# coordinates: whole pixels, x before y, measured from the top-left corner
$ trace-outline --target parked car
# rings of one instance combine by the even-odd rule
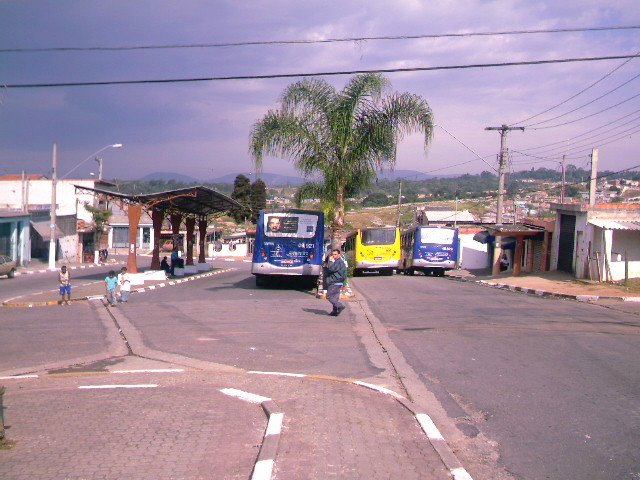
[[[16,263],[9,257],[4,255],[0,255],[0,276],[5,275],[12,279],[15,275],[16,269]]]

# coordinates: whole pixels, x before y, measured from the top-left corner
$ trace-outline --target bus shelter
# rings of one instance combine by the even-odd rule
[[[524,249],[524,239],[532,237],[544,233],[544,228],[535,228],[519,224],[507,225],[503,225],[487,226],[488,234],[496,238],[495,243],[494,253],[492,261],[492,275],[496,275],[500,273],[500,260],[502,252],[503,239],[510,237],[515,238],[515,248],[513,262],[513,276],[521,276],[521,267]],[[543,256],[546,258],[546,251]],[[545,246],[548,244],[545,241]]]
[[[185,225],[186,240],[185,265],[194,265],[193,251],[196,223],[199,231],[198,263],[206,263],[205,254],[205,242],[208,220],[213,214],[243,208],[241,204],[223,194],[202,186],[190,187],[182,189],[146,194],[127,194],[101,189],[76,186],[76,190],[90,191],[107,200],[118,202],[127,214],[129,226],[129,242],[127,265],[127,270],[131,273],[138,273],[136,252],[137,254],[136,234],[143,208],[151,215],[154,232],[154,243],[152,256],[151,269],[160,270],[160,233],[164,219],[169,218],[174,239],[178,234],[183,221]]]

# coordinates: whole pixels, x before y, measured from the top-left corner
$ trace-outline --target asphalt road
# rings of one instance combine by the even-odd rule
[[[546,299],[433,277],[374,277],[357,278],[353,283],[366,299],[407,361],[469,437],[479,432],[497,443],[500,463],[518,479],[638,479],[640,475],[640,318],[633,313],[573,301]]]
[[[432,277],[363,277],[352,280],[362,300],[352,302],[338,319],[328,316],[329,303],[315,298],[313,291],[285,283],[257,289],[247,263],[217,261],[215,266],[231,270],[216,277],[132,295],[130,303],[116,307],[140,333],[143,343],[153,350],[249,370],[301,373],[365,379],[384,376],[391,372],[378,357],[396,346],[424,386],[434,395],[463,436],[495,446],[496,457],[479,458],[478,451],[456,451],[465,465],[500,464],[496,471],[517,478],[639,479],[640,473],[640,371],[637,360],[640,349],[640,318],[633,308],[618,310],[618,304],[603,306],[540,298]],[[0,343],[0,371],[43,365],[97,362],[101,369],[121,342],[104,307],[79,302],[69,307],[6,309],[2,317],[3,333]],[[55,272],[0,280],[0,298],[8,298],[31,290],[55,288],[57,281]],[[386,336],[378,335],[372,345],[370,332],[363,332],[361,305],[383,324]],[[101,280],[110,267],[74,271],[75,282]],[[505,478],[484,472],[473,478]],[[407,371],[396,371],[401,378]]]

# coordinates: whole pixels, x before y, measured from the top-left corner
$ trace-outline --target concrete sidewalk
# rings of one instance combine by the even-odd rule
[[[8,307],[37,307],[57,305],[61,305],[60,295],[58,289],[49,289],[51,290],[32,292],[12,298],[3,302],[1,306]],[[171,277],[164,280],[145,280],[144,285],[132,285],[130,294],[134,295],[159,288],[170,286],[198,279],[220,274],[229,269],[215,268],[208,272],[193,274],[187,274],[183,277]],[[106,298],[105,285],[103,280],[94,281],[81,284],[74,283],[72,279],[72,286],[71,303]],[[114,263],[114,271],[120,265]],[[142,269],[141,273],[148,270]]]
[[[591,282],[579,280],[567,273],[559,271],[541,272],[526,274],[516,277],[508,271],[496,276],[491,276],[487,270],[472,271],[461,269],[447,272],[447,277],[454,279],[473,282],[492,287],[508,289],[541,296],[553,296],[585,301],[615,300],[640,302],[640,294],[621,285],[610,284],[601,282]]]

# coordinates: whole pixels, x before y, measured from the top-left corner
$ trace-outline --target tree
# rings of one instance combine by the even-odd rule
[[[252,214],[252,221],[254,224],[257,220],[259,213],[259,211],[265,209],[267,204],[266,199],[266,185],[261,179],[257,179],[250,187],[250,197],[249,202]]]
[[[367,207],[386,206],[390,204],[390,200],[384,192],[374,192],[369,195],[362,200],[362,206]]]
[[[370,73],[354,76],[341,92],[322,79],[306,79],[295,83],[286,88],[282,96],[280,109],[270,111],[252,127],[250,142],[250,150],[258,168],[262,166],[263,155],[289,157],[297,169],[307,176],[317,173],[322,174],[324,198],[333,198],[335,203],[332,230],[334,235],[342,230],[344,222],[346,191],[367,187],[376,176],[376,171],[386,165],[394,167],[396,159],[396,145],[406,134],[416,131],[423,133],[425,150],[431,138],[433,127],[432,112],[426,101],[417,95],[407,93],[383,95],[389,86],[388,80],[380,74]]]
[[[85,202],[85,209],[91,214],[94,225],[94,251],[99,250],[102,236],[106,226],[107,226],[112,213],[110,210],[92,206]]]
[[[230,212],[236,223],[240,223],[247,219],[251,218],[250,199],[251,184],[249,178],[241,174],[235,177],[233,191],[230,197],[245,207],[237,209]]]

